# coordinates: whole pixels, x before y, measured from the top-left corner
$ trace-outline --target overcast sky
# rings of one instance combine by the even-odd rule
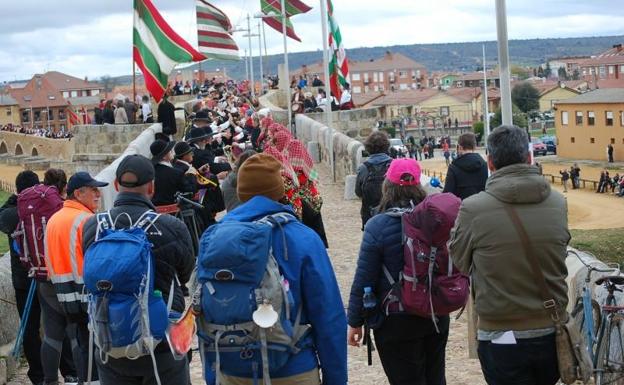
[[[18,1],[3,1],[0,28],[0,82],[29,78],[35,73],[56,70],[78,77],[96,78],[105,75],[117,76],[131,73],[132,17],[132,0],[22,0]],[[334,0],[335,15],[339,23],[346,48],[403,44],[496,40],[495,0]],[[624,12],[618,4],[623,0],[511,0],[507,2],[509,38],[513,39],[618,35],[624,34]],[[194,0],[152,0],[174,29],[193,46],[197,45]],[[315,50],[322,47],[319,0],[303,0],[313,8],[311,12],[291,18],[297,33],[302,39],[302,44],[289,39],[289,52]],[[228,14],[233,24],[246,27],[246,13],[254,14],[259,11],[259,0],[215,0],[211,2]],[[268,53],[282,53],[282,35],[266,27]],[[247,41],[240,33],[234,34],[241,50],[247,47]],[[257,53],[257,39],[254,48]]]

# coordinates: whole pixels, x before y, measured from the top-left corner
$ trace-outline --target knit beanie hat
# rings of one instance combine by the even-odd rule
[[[281,174],[281,163],[271,155],[261,153],[252,156],[245,161],[238,171],[237,180],[237,194],[240,201],[245,202],[257,195],[261,195],[276,201],[282,199],[285,193],[283,180]]]

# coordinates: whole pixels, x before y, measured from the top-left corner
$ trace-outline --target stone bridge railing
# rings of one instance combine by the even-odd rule
[[[39,156],[51,159],[65,160],[69,161],[74,151],[74,145],[75,141],[71,139],[55,139],[25,134],[4,131],[0,131],[0,155],[5,154],[16,156],[22,155],[29,156]]]

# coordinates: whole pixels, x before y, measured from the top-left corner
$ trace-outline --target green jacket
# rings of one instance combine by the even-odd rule
[[[504,207],[509,204],[515,207],[532,243],[548,285],[560,308],[564,312],[568,302],[566,278],[567,274],[566,260],[566,249],[570,236],[568,229],[566,201],[560,193],[551,190],[549,183],[540,175],[537,168],[526,164],[516,164],[499,169],[491,175],[486,184],[485,191],[463,200],[449,243],[449,252],[456,266],[465,273],[471,272],[476,304],[476,311],[479,317],[479,329],[489,331],[524,330],[538,329],[553,326],[549,313],[545,310],[536,281],[518,235]]]

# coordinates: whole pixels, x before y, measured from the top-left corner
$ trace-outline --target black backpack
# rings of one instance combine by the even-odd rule
[[[367,169],[367,175],[362,185],[362,212],[363,226],[373,215],[373,210],[379,205],[382,194],[382,184],[385,178],[386,173],[392,160],[387,160],[389,161],[374,165],[368,162],[364,162],[364,164]]]

